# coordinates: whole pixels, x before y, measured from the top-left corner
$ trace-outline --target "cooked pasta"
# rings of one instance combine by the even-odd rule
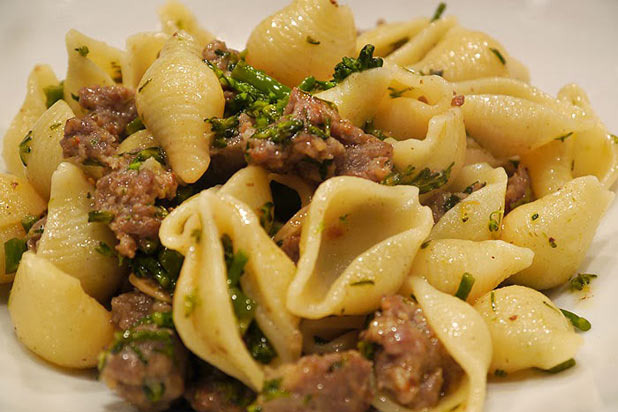
[[[572,83],[553,96],[529,84],[528,69],[490,35],[463,27],[439,5],[434,16],[389,23],[358,33],[351,8],[334,0],[296,0],[260,22],[251,32],[244,51],[235,50],[201,26],[196,15],[178,1],[170,0],[159,9],[160,30],[130,35],[123,51],[72,29],[65,38],[69,69],[61,83],[48,65],[37,65],[28,78],[26,98],[4,137],[3,156],[9,173],[0,176],[0,283],[13,283],[8,308],[19,342],[46,361],[65,368],[98,368],[100,379],[120,397],[144,412],[188,408],[198,411],[263,412],[483,412],[488,378],[533,368],[555,373],[573,366],[591,322],[568,310],[559,308],[540,290],[588,290],[596,275],[578,273],[601,220],[614,197],[610,189],[618,177],[618,138],[608,132],[582,88]]]

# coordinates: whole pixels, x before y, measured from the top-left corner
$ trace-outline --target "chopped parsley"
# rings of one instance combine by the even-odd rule
[[[54,85],[43,88],[46,98],[46,107],[49,108],[55,103],[59,100],[63,99],[64,93],[64,86],[62,81],[58,86],[54,86]]]
[[[28,233],[32,227],[39,219],[39,217],[32,215],[28,215],[24,217],[23,217],[21,221],[21,224],[25,232]]]
[[[114,218],[115,217],[113,213],[105,211],[90,211],[88,214],[88,222],[100,222],[108,224],[111,223]]]
[[[404,172],[395,171],[388,175],[381,183],[389,186],[400,185],[409,185],[419,187],[419,194],[423,194],[439,188],[443,186],[448,182],[454,162],[448,168],[440,171],[433,171],[428,168],[424,168],[417,174],[413,174],[415,169],[413,166],[408,167]]]
[[[365,133],[370,134],[381,140],[383,140],[390,136],[385,132],[380,129],[376,128],[374,125],[374,121],[375,120],[371,119],[366,121],[364,125],[363,130]]]
[[[467,272],[465,272],[462,276],[459,286],[455,294],[455,296],[464,301],[468,298],[470,292],[475,282],[475,279],[473,275]]]
[[[573,132],[570,132],[566,134],[556,138],[553,140],[558,140],[562,142],[563,142],[568,138],[573,135]]]
[[[128,169],[133,170],[138,170],[145,161],[150,158],[153,158],[162,165],[165,164],[165,153],[161,147],[151,147],[140,151],[137,153],[135,157],[131,162],[128,167]]]
[[[86,45],[79,47],[74,49],[77,53],[83,57],[86,57],[89,53],[89,49]]]
[[[126,136],[130,136],[138,131],[145,129],[145,127],[140,117],[136,117],[135,119],[128,123],[125,129]]]
[[[32,140],[32,131],[29,131],[22,141],[20,142],[19,147],[19,153],[20,159],[23,165],[27,167],[27,155],[29,155],[30,154],[32,150],[31,146]]]
[[[499,50],[495,48],[490,48],[491,52],[496,56],[503,65],[506,65],[506,61],[505,59]]]
[[[400,97],[407,92],[413,90],[413,87],[409,87],[403,88],[398,90],[392,87],[388,87],[388,89],[390,92],[390,97],[394,99]]]
[[[572,358],[555,366],[549,369],[545,370],[542,369],[542,371],[552,374],[558,373],[568,369],[576,365],[576,361]]]
[[[582,331],[587,331],[591,329],[591,323],[586,319],[577,315],[574,313],[564,309],[559,309],[565,317],[570,320],[574,327]]]
[[[277,357],[277,353],[273,346],[261,330],[255,321],[252,322],[244,336],[244,340],[248,350],[252,357],[257,361],[263,364],[270,364],[273,359]]]
[[[375,280],[365,279],[363,280],[358,281],[351,283],[350,282],[350,286],[358,286],[375,285]]]
[[[306,38],[307,43],[311,44],[312,45],[319,45],[320,43],[321,42],[308,35]]]
[[[25,239],[13,238],[4,243],[5,261],[5,272],[7,274],[16,272],[20,263],[22,256],[28,249]]]
[[[499,377],[506,377],[508,375],[507,372],[501,369],[496,369],[494,372],[494,376]]]
[[[501,221],[502,221],[503,210],[500,209],[491,213],[489,217],[489,222],[488,227],[490,232],[496,232],[499,230]]]
[[[577,274],[577,275],[570,279],[569,284],[570,290],[578,290],[580,291],[590,284],[593,279],[598,277],[598,275],[594,274],[582,273]]]
[[[535,213],[531,216],[531,220],[534,221],[538,219],[539,218],[539,214],[537,213]]]
[[[431,22],[435,21],[441,18],[447,6],[446,3],[442,2],[437,6],[437,7],[435,11],[431,20]]]
[[[138,89],[138,93],[141,93],[146,86],[152,81],[152,78],[148,78]]]

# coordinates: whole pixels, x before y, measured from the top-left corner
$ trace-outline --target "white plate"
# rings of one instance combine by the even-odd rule
[[[618,121],[616,99],[618,95],[618,56],[616,45],[618,38],[618,1],[538,0],[507,1],[475,0],[449,3],[447,13],[457,15],[464,26],[488,32],[502,43],[510,53],[529,66],[534,86],[555,94],[562,85],[575,81],[588,92],[595,109],[612,131],[618,131]],[[582,301],[567,293],[557,297],[558,304],[586,317],[592,322],[593,329],[585,334],[585,344],[577,356],[578,367],[557,375],[490,383],[486,410],[490,412],[549,411],[571,412],[618,411],[618,328],[614,325],[618,311],[618,239],[618,205],[614,203],[601,225],[581,270],[601,275],[593,285],[591,297]],[[61,79],[66,69],[64,34],[71,27],[120,47],[129,34],[159,29],[155,9],[162,1],[100,0],[92,1],[58,0],[0,1],[0,80],[3,103],[0,109],[0,135],[3,135],[22,102],[27,76],[34,63],[50,63]],[[93,373],[69,373],[46,364],[18,345],[5,306],[8,293],[8,287],[0,287],[0,412],[43,411],[47,412],[132,411],[96,380]],[[186,4],[195,11],[203,25],[233,46],[241,48],[254,25],[271,12],[281,7],[287,1],[194,1],[186,0]],[[352,0],[358,27],[370,27],[381,17],[391,21],[432,14],[437,2],[402,0]]]

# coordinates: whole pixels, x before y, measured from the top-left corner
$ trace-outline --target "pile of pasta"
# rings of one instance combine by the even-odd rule
[[[585,93],[576,85],[566,85],[555,98],[530,85],[527,69],[489,35],[464,28],[452,17],[421,18],[401,23],[385,23],[358,35],[350,7],[328,0],[295,0],[254,28],[246,46],[246,62],[292,88],[309,75],[328,81],[335,64],[372,43],[384,66],[355,73],[336,86],[315,95],[335,105],[342,117],[361,127],[368,121],[386,133],[394,151],[393,162],[396,170],[448,170],[444,184],[425,193],[412,185],[386,185],[350,176],[335,176],[315,187],[300,176],[275,174],[253,165],[237,171],[225,184],[209,188],[185,201],[164,219],[159,234],[161,243],[186,257],[173,296],[173,320],[184,345],[200,358],[259,392],[263,386],[266,366],[252,358],[240,334],[229,295],[221,237],[226,234],[248,258],[241,290],[257,303],[256,321],[279,355],[270,366],[297,360],[302,353],[319,353],[354,346],[365,316],[379,309],[381,297],[394,294],[414,295],[434,332],[467,375],[455,392],[444,397],[434,410],[482,411],[488,374],[505,374],[531,368],[550,370],[570,365],[583,341],[570,320],[541,291],[565,284],[578,270],[613,194],[608,190],[617,178],[617,142],[593,111]],[[13,282],[8,308],[20,342],[53,364],[74,368],[95,367],[98,354],[111,342],[114,331],[106,305],[128,274],[115,257],[94,251],[103,242],[113,246],[117,241],[105,223],[88,221],[94,180],[88,171],[63,159],[60,142],[66,120],[83,112],[74,96],[81,87],[121,85],[136,90],[137,109],[146,128],[125,139],[119,152],[159,145],[164,149],[173,172],[186,184],[197,181],[208,168],[212,132],[206,118],[223,116],[225,101],[219,80],[201,58],[201,49],[216,37],[199,26],[195,17],[181,4],[171,0],[160,11],[163,31],[132,35],[123,51],[71,29],[66,36],[68,63],[61,99],[47,108],[48,91],[61,84],[49,66],[37,65],[29,76],[25,101],[3,139],[3,154],[9,174],[0,174],[0,242],[25,238],[22,218],[47,212],[47,222],[36,252],[24,252],[18,265],[5,266],[5,251],[0,247],[0,282]],[[274,200],[270,184],[275,181],[298,193],[303,208],[272,237],[260,224],[260,207]],[[529,171],[534,199],[505,214],[506,164],[520,161]],[[450,209],[437,222],[423,202],[440,191],[461,192],[478,182],[483,186]],[[299,263],[295,264],[278,246],[278,239],[302,226]],[[379,411],[407,411],[381,393],[373,403]],[[20,142],[29,141],[27,167],[20,160]],[[316,344],[313,336],[332,336],[328,344]],[[452,105],[454,96],[464,96],[463,106]]]

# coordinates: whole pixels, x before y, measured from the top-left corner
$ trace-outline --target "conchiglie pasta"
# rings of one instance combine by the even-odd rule
[[[321,80],[328,80],[332,74],[334,66],[345,56],[353,56],[356,48],[356,30],[352,13],[349,7],[329,0],[294,0],[292,3],[261,22],[252,32],[247,43],[247,62],[269,74],[290,87],[298,84],[306,77],[312,75]]]
[[[380,103],[387,94],[387,88],[391,80],[391,72],[390,68],[382,67],[369,70],[358,73],[354,73],[348,77],[341,83],[330,89],[316,94],[315,96],[321,99],[335,104],[341,117],[349,120],[357,126],[362,127],[366,121],[371,119],[375,116]]]
[[[579,177],[569,182],[556,192],[514,209],[504,219],[501,240],[533,250],[535,254],[532,265],[518,274],[510,278],[511,282],[539,289],[546,289],[557,286],[567,281],[578,268],[586,254],[600,220],[614,196],[611,192],[604,189],[594,176]]]
[[[533,367],[549,369],[573,358],[583,342],[583,338],[575,333],[571,324],[554,304],[545,295],[532,289],[520,286],[507,286],[488,293],[479,299],[474,306],[484,319],[490,331],[493,344],[493,355],[490,371],[502,370],[509,373]]]
[[[51,67],[47,65],[36,65],[31,72],[28,78],[25,99],[19,111],[12,121],[3,138],[3,148],[2,154],[7,170],[11,173],[17,176],[25,176],[25,170],[19,155],[19,144],[31,129],[36,121],[47,110],[46,101],[47,103],[45,89],[52,87],[58,87],[59,83]]]
[[[472,31],[459,27],[454,27],[447,32],[440,42],[425,55],[423,59],[411,66],[414,70],[425,73],[440,72],[447,81],[458,81],[489,77],[511,77],[525,81],[529,80],[528,70],[518,61],[507,53],[502,45],[485,33]]]
[[[304,318],[315,319],[334,314],[343,315],[366,314],[379,307],[381,297],[396,292],[401,286],[409,270],[416,251],[429,232],[432,222],[430,210],[419,205],[417,188],[403,186],[389,187],[354,177],[335,177],[321,184],[314,195],[304,222],[300,242],[300,258],[296,275],[288,291],[288,307],[291,312]]]
[[[411,289],[429,324],[447,351],[465,372],[465,376],[460,384],[442,397],[436,406],[424,409],[428,412],[463,411],[470,412],[482,412],[486,391],[486,377],[492,357],[492,345],[490,333],[482,318],[471,306],[459,299],[434,289],[424,278],[416,277],[412,280]],[[372,405],[382,412],[411,412],[411,410],[398,405],[387,397],[379,394]]]
[[[374,55],[384,57],[394,51],[398,45],[404,44],[419,33],[423,29],[429,25],[429,19],[425,18],[420,18],[405,22],[398,22],[381,24],[374,28],[363,32],[357,37],[357,55],[365,45],[370,44],[375,47]]]
[[[202,62],[200,48],[196,41],[186,32],[175,33],[167,42],[159,57],[150,67],[143,76],[137,91],[136,100],[137,109],[146,126],[165,150],[172,168],[181,180],[191,184],[201,177],[210,164],[209,147],[211,136],[210,131],[204,120],[211,117],[219,117],[223,115],[224,101],[223,92],[216,76],[208,66]]]
[[[462,107],[467,132],[482,146],[498,158],[505,158],[526,153],[564,136],[586,130],[593,126],[594,122],[588,112],[565,102],[549,99],[542,93],[522,83],[505,80],[480,80],[476,82],[465,82],[455,86],[456,92],[465,94],[465,102]]]
[[[177,331],[186,346],[200,357],[230,375],[240,380],[255,390],[261,388],[264,376],[263,367],[251,357],[240,334],[229,293],[221,238],[225,233],[231,238],[235,251],[243,250],[248,259],[241,281],[242,290],[257,303],[256,320],[263,333],[273,345],[281,362],[294,361],[300,355],[301,341],[297,318],[289,314],[285,308],[285,293],[295,271],[294,265],[272,241],[260,227],[258,218],[245,204],[229,196],[209,191],[204,191],[172,212],[163,222],[160,234],[162,244],[186,254],[174,297],[174,319]],[[190,311],[186,310],[186,302],[195,302]]]
[[[74,368],[91,368],[96,366],[99,353],[112,341],[114,331],[110,313],[94,299],[84,292],[78,280],[62,271],[45,259],[38,256],[31,252],[26,252],[23,256],[10,294],[8,308],[18,338],[26,347],[44,359],[59,366]]]
[[[388,62],[397,64],[401,66],[409,66],[422,60],[433,47],[435,47],[448,31],[457,24],[457,20],[453,17],[446,17],[431,22],[407,42],[385,58]]]
[[[481,163],[463,167],[453,183],[446,189],[453,192],[462,192],[468,187],[476,183],[482,186],[445,213],[435,225],[430,235],[430,239],[463,239],[481,241],[499,237],[501,229],[501,222],[504,210],[507,176],[503,168],[493,168],[486,164]]]
[[[157,32],[146,32],[133,35],[127,38],[126,43],[126,50],[123,60],[122,65],[123,85],[129,88],[136,89],[143,75],[150,66],[156,59],[169,36],[163,33]]]
[[[0,174],[0,245],[13,238],[17,238],[24,239],[26,234],[22,226],[21,221],[24,217],[29,216],[39,217],[47,207],[45,201],[39,196],[31,185],[25,179],[6,174]],[[0,283],[7,283],[13,281],[14,273],[6,273],[4,247],[0,247]]]
[[[75,30],[70,30],[66,35],[66,46],[68,57],[68,66],[66,78],[64,82],[64,99],[76,114],[82,114],[83,110],[73,96],[77,96],[80,89],[84,87],[101,86],[112,86],[117,82],[122,82],[121,62],[124,58],[123,52],[104,43],[93,39]]]
[[[170,35],[183,30],[195,38],[200,47],[203,48],[211,41],[216,37],[211,33],[201,27],[193,13],[185,6],[181,2],[174,0],[168,0],[158,11],[160,21],[164,32]]]
[[[453,89],[451,85],[439,76],[420,76],[395,65],[388,65],[392,73],[392,80],[389,85],[390,89],[389,97],[384,98],[379,105],[374,121],[377,128],[390,132],[395,139],[402,140],[411,138],[422,139],[426,136],[430,119],[450,109],[453,96]]]
[[[66,121],[74,116],[74,115],[68,104],[63,100],[59,100],[42,115],[37,121],[33,127],[30,139],[32,139],[23,146],[30,148],[25,151],[24,156],[27,164],[26,173],[27,178],[40,195],[45,199],[49,199],[52,174],[63,160],[62,148],[60,142],[64,135],[64,128]]]
[[[530,266],[535,253],[528,249],[512,245],[503,241],[495,240],[488,240],[480,242],[456,239],[432,240],[425,248],[418,251],[413,263],[411,272],[402,290],[403,295],[411,293],[412,277],[425,277],[432,286],[443,292],[454,295],[458,289],[464,273],[470,273],[474,278],[474,283],[467,298],[467,302],[475,302],[478,298],[496,287],[508,277]]]
[[[427,135],[423,141],[412,138],[400,141],[390,138],[385,140],[393,146],[393,162],[396,168],[402,171],[412,167],[419,171],[427,168],[434,171],[450,170],[449,182],[453,180],[459,173],[464,163],[466,151],[466,134],[460,109],[454,107],[443,114],[433,117],[429,123]]]
[[[92,195],[95,189],[79,167],[64,161],[53,174],[51,188],[51,197],[48,208],[48,213],[44,232],[37,246],[37,254],[48,260],[64,272],[80,280],[84,291],[102,303],[118,288],[125,270],[123,266],[119,266],[117,258],[100,253],[96,250],[103,243],[112,248],[117,244],[114,235],[105,223],[97,222],[89,222],[88,214],[92,206]]]
[[[539,198],[554,193],[567,183],[573,179],[574,153],[573,143],[574,139],[569,138],[563,141],[553,141],[522,156],[521,160],[527,169],[530,177],[532,190],[537,198]]]

